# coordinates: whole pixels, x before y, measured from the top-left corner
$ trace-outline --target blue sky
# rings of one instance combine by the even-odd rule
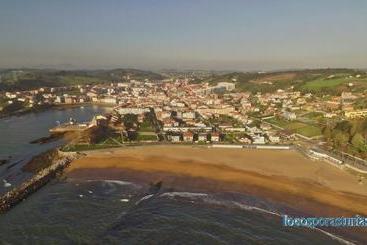
[[[260,70],[314,67],[348,67],[367,68],[367,1],[363,0],[238,0],[185,0],[179,1],[167,0],[0,0],[0,67],[37,66],[85,68],[99,68],[128,67],[148,69],[176,68],[181,69]]]

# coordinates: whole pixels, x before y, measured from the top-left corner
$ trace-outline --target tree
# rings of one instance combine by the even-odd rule
[[[344,148],[346,147],[349,140],[349,135],[341,131],[337,130],[333,132],[334,145],[339,148]]]
[[[127,129],[134,128],[136,127],[138,122],[138,118],[137,115],[133,114],[127,114],[123,117],[123,121],[124,125]]]
[[[352,138],[351,142],[354,147],[359,150],[362,151],[367,148],[365,146],[366,144],[365,140],[361,134],[357,133],[352,137]]]
[[[357,121],[353,121],[352,123],[351,121],[351,127],[349,131],[350,135],[354,135],[358,132],[359,128],[359,123]]]
[[[338,122],[335,128],[336,129],[337,129],[344,132],[350,132],[350,130],[352,126],[351,122],[345,120],[345,121]]]
[[[330,126],[327,125],[323,130],[323,132],[322,132],[324,136],[327,140],[329,142],[331,140],[332,134],[332,128],[331,130]]]

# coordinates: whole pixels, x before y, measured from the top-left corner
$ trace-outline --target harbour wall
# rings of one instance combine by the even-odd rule
[[[0,197],[0,213],[4,213],[12,208],[25,199],[30,195],[45,185],[54,178],[66,168],[74,159],[78,158],[78,154],[74,153],[66,153],[58,151],[58,159],[54,161],[52,165],[40,171],[36,174],[30,179],[23,183],[19,186],[11,190]]]

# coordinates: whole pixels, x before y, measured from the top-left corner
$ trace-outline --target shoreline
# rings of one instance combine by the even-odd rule
[[[294,151],[286,151],[222,149],[215,149],[187,146],[171,146],[142,146],[126,148],[105,149],[96,151],[86,152],[86,156],[72,162],[70,166],[65,171],[67,176],[73,178],[120,178],[137,179],[147,183],[159,180],[163,181],[166,186],[174,188],[186,186],[192,188],[198,187],[211,190],[240,192],[265,198],[275,202],[285,203],[291,207],[316,215],[344,215],[367,214],[367,192],[366,183],[358,184],[358,178],[350,173],[336,168],[322,162],[312,161]],[[191,180],[185,182],[185,177]]]
[[[23,111],[17,111],[5,114],[0,114],[0,119],[5,119],[13,116],[17,117],[28,114],[33,113],[39,113],[50,110],[55,109],[61,110],[71,108],[86,106],[99,106],[108,108],[112,108],[115,106],[113,105],[97,103],[89,103],[85,102],[87,103],[64,104],[54,104],[46,105],[42,107],[38,108],[33,108],[29,110]]]
[[[37,108],[31,108],[27,110],[20,110],[4,114],[2,112],[0,115],[0,119],[4,119],[15,116],[16,117],[17,117],[31,113],[37,113],[49,110],[54,108],[54,105],[44,105],[44,106]]]

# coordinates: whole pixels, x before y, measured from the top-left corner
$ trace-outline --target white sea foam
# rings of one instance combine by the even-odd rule
[[[237,207],[238,207],[245,210],[253,211],[257,211],[263,213],[271,214],[272,215],[281,216],[281,214],[268,210],[261,208],[253,206],[250,206],[242,203],[234,202],[230,202],[233,204]]]
[[[11,184],[4,179],[3,182],[4,184],[2,185],[6,188],[8,188],[12,186]]]
[[[209,195],[205,193],[199,193],[183,192],[167,192],[160,195],[162,197],[177,197],[190,198],[201,198],[206,197]]]
[[[334,240],[335,240],[341,243],[349,245],[355,245],[355,243],[348,241],[340,237],[325,231],[319,228],[312,228],[328,236]]]
[[[143,201],[148,199],[154,196],[154,194],[150,194],[148,195],[147,195],[143,197],[135,203],[137,205]]]
[[[128,185],[133,186],[139,187],[138,186],[138,185],[134,183],[126,181],[118,180],[104,179],[106,180],[87,180],[87,182],[101,182],[109,184],[114,184],[124,186]]]
[[[116,180],[103,180],[103,182],[115,184],[120,185],[135,185],[134,183],[126,181]]]
[[[265,213],[278,216],[282,216],[282,214],[271,211],[257,207],[244,204],[236,202],[232,202],[235,206],[239,207],[239,208],[251,211],[258,211],[262,213]],[[334,240],[335,240],[344,244],[352,245],[355,243],[346,240],[340,237],[335,235],[316,227],[314,228],[310,227],[310,228],[320,232],[328,236]]]
[[[271,211],[257,207],[244,204],[236,202],[232,202],[235,206],[239,207],[239,208],[251,211],[259,211],[257,212],[265,213],[278,216],[282,216],[282,214]],[[314,228],[310,227],[310,228],[320,232],[328,236],[334,240],[335,240],[344,244],[352,245],[355,243],[346,240],[340,237],[335,235],[316,227]]]

